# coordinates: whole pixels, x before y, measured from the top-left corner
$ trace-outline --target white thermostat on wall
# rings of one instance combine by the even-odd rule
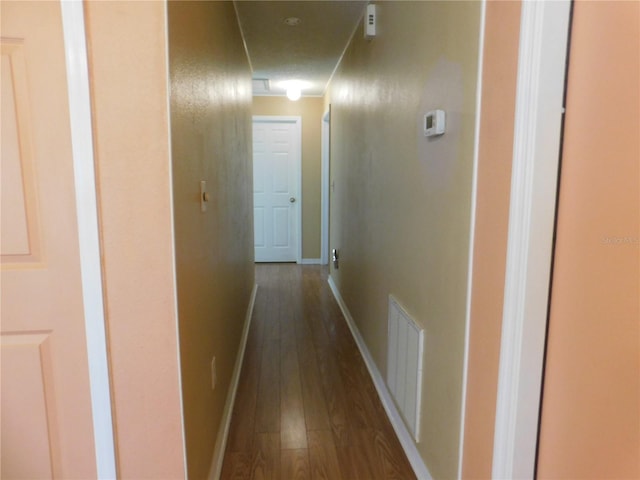
[[[432,110],[434,111],[427,112],[424,116],[424,135],[427,137],[441,135],[445,133],[445,126],[446,122],[445,117],[445,112],[442,110]]]

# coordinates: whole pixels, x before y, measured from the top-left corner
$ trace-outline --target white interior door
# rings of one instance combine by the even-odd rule
[[[68,95],[61,5],[57,2],[3,2],[1,24],[1,155],[0,178],[1,242],[0,246],[1,294],[1,321],[0,340],[2,389],[1,402],[1,455],[0,478],[97,478],[97,470],[83,298]]]
[[[254,228],[255,262],[299,262],[301,254],[300,241],[300,218],[301,204],[300,191],[301,133],[299,117],[274,117],[254,116],[253,121],[254,206]]]

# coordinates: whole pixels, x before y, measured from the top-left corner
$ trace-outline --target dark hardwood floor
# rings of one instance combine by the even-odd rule
[[[337,480],[416,479],[384,411],[355,342],[327,283],[326,269],[318,266],[301,266],[293,264],[261,264],[256,267],[258,291],[232,418],[221,479],[289,479]]]

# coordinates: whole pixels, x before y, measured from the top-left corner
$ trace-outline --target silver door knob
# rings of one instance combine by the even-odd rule
[[[296,202],[296,198],[294,197],[290,197],[289,201],[290,203],[294,203]]]

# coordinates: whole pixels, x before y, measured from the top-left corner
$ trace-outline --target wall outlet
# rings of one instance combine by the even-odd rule
[[[216,360],[215,355],[212,359],[211,364],[211,384],[212,390],[215,390],[217,377],[216,370]]]

